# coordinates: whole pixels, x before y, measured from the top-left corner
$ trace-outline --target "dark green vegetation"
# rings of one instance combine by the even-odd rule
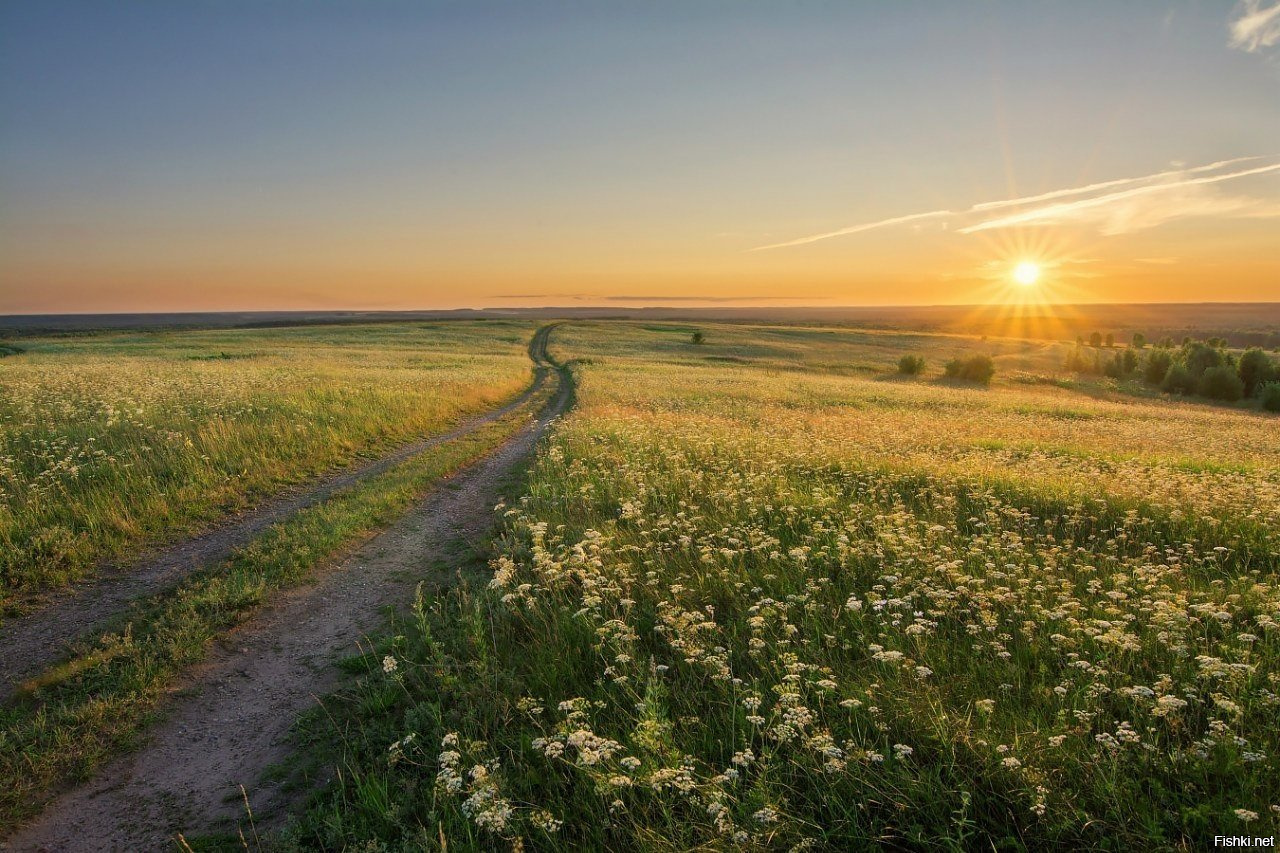
[[[994,363],[990,356],[984,355],[976,355],[965,358],[956,357],[947,362],[944,369],[946,377],[984,385],[989,384],[995,373]]]
[[[1139,378],[1148,385],[1170,394],[1201,397],[1212,401],[1232,403],[1245,399],[1258,399],[1263,410],[1276,411],[1263,396],[1265,386],[1280,379],[1280,363],[1256,346],[1238,353],[1229,349],[1225,339],[1214,337],[1204,340],[1186,339],[1176,348],[1170,338],[1141,354],[1146,340],[1136,335],[1133,344],[1129,348],[1117,349],[1109,342],[1104,350],[1100,340],[1093,340],[1088,348],[1081,342],[1067,355],[1065,366],[1073,372],[1111,377],[1115,379]]]
[[[913,376],[919,375],[924,371],[926,364],[925,360],[922,356],[910,354],[906,354],[901,357],[898,362],[898,372],[904,375]]]

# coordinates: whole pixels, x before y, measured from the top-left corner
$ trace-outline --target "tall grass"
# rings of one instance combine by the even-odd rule
[[[290,846],[340,848],[361,843],[465,849],[855,849],[884,844],[927,849],[1174,849],[1211,844],[1213,834],[1273,834],[1280,826],[1280,735],[1279,449],[1263,416],[1158,402],[1117,405],[1051,387],[999,383],[988,391],[776,372],[743,333],[733,366],[689,364],[660,330],[568,326],[558,336],[563,354],[593,358],[580,369],[580,410],[564,423],[536,461],[524,499],[507,509],[490,581],[417,603],[414,619],[397,624],[349,690],[329,703],[341,776],[287,836]],[[888,371],[899,353],[888,346],[878,358]]]
[[[244,506],[262,494],[410,438],[441,431],[516,394],[529,380],[529,364],[523,347],[533,327],[523,323],[436,323],[385,326],[86,335],[24,342],[25,354],[0,360],[0,610],[84,576],[104,559],[123,555],[146,544],[178,536]]]

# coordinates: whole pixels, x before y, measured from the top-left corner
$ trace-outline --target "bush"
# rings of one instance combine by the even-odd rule
[[[704,333],[700,331],[694,331],[691,336],[691,340],[694,345],[700,345],[704,343],[705,339]]]
[[[1280,382],[1270,382],[1261,386],[1259,392],[1259,396],[1263,410],[1273,412],[1280,412]]]
[[[1280,371],[1270,358],[1262,349],[1256,347],[1246,350],[1242,355],[1238,364],[1238,374],[1243,384],[1245,396],[1254,396],[1265,383],[1280,377]]]
[[[1183,364],[1177,363],[1170,366],[1161,383],[1162,390],[1171,393],[1191,394],[1195,392],[1197,385],[1196,380]]]
[[[976,355],[965,359],[955,358],[947,362],[945,366],[945,373],[948,378],[958,379],[983,384],[989,384],[995,372],[994,362],[988,355]]]
[[[1235,401],[1242,398],[1244,391],[1244,384],[1234,370],[1224,365],[1207,369],[1199,381],[1198,390],[1201,395],[1211,399],[1226,401]]]
[[[1222,352],[1207,343],[1196,341],[1191,341],[1184,344],[1182,360],[1187,370],[1194,379],[1198,381],[1208,369],[1218,367],[1223,364],[1223,357]]]
[[[925,361],[923,357],[918,355],[908,354],[902,356],[898,362],[898,372],[905,375],[915,376],[923,372],[925,365]]]
[[[1146,382],[1153,385],[1162,385],[1173,363],[1172,355],[1164,348],[1151,352],[1147,358],[1143,373],[1143,377]]]
[[[1133,333],[1130,346],[1135,349],[1142,349],[1146,344],[1146,339],[1144,334],[1140,333]]]

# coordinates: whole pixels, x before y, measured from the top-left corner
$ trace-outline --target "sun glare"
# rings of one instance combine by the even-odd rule
[[[1017,264],[1013,272],[1014,280],[1019,284],[1025,286],[1031,286],[1038,280],[1041,271],[1038,264],[1024,261]]]

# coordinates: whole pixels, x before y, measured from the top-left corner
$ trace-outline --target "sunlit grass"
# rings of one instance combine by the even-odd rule
[[[886,844],[918,848],[1157,849],[1207,845],[1212,834],[1271,834],[1277,830],[1280,658],[1280,454],[1273,417],[1162,401],[1095,399],[1055,385],[1012,382],[1006,369],[987,390],[891,377],[903,345],[889,336],[821,330],[708,327],[705,344],[692,345],[688,328],[574,324],[557,332],[556,353],[590,360],[579,369],[579,405],[539,456],[524,498],[509,509],[490,584],[420,603],[415,618],[397,626],[348,695],[328,706],[341,728],[341,777],[290,837],[299,845],[335,848],[367,841],[471,849],[854,849]],[[944,338],[910,351],[987,352],[1020,344]]]
[[[494,322],[102,334],[26,340],[21,354],[0,359],[0,607],[17,605],[23,597],[76,580],[103,560],[198,527],[274,489],[411,438],[440,431],[517,393],[530,381],[526,346],[531,324]]]

